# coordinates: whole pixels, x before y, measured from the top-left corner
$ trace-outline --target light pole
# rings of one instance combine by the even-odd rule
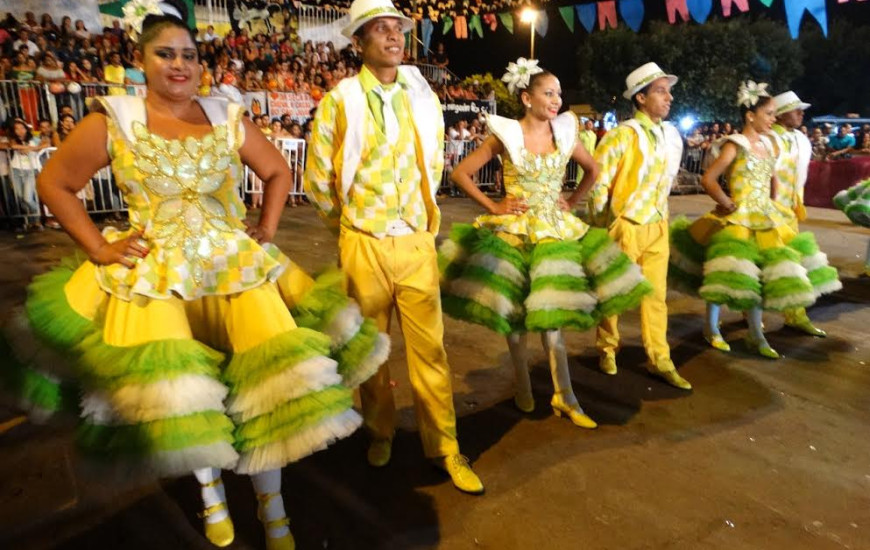
[[[521,22],[529,24],[530,32],[530,59],[534,59],[534,52],[535,24],[539,12],[531,8],[525,8],[521,11],[520,18]]]

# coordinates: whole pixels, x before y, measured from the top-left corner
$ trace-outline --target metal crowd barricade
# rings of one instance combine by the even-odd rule
[[[478,143],[474,140],[452,140],[448,138],[445,142],[445,160],[439,192],[443,194],[457,195],[459,192],[450,180],[450,176],[454,168],[477,147]],[[473,176],[473,180],[479,188],[495,190],[501,186],[501,161],[495,157],[485,165]]]
[[[0,82],[0,117],[4,123],[8,120],[14,118],[21,118],[33,127],[37,127],[40,119],[56,120],[56,112],[53,108],[53,94],[50,94],[42,83],[37,81],[21,81],[5,80]]]
[[[290,138],[276,138],[270,140],[280,152],[291,169],[293,177],[293,183],[289,195],[298,198],[304,197],[303,180],[303,175],[305,167],[306,149],[306,143],[304,139]],[[243,175],[243,184],[244,193],[251,196],[263,194],[263,183],[252,170],[245,165]],[[257,200],[252,199],[253,204],[257,204]]]
[[[128,209],[120,191],[115,184],[113,175],[110,166],[106,166],[93,175],[87,185],[76,196],[81,200],[89,214],[110,214],[123,212]],[[39,151],[37,158],[40,169],[56,150],[53,146]],[[51,217],[51,213],[43,206],[43,211],[47,217]]]
[[[211,25],[223,23],[230,23],[230,16],[227,4],[227,0],[194,0],[194,13],[197,21],[204,21]]]

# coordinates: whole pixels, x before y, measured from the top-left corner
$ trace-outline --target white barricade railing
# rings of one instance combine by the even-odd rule
[[[444,169],[440,188],[440,192],[454,196],[460,192],[450,180],[450,176],[454,168],[478,146],[478,142],[474,140],[454,140],[446,139],[445,144],[445,156]],[[501,189],[502,175],[502,167],[499,159],[494,158],[481,168],[472,178],[476,185],[481,188],[491,188],[497,191]]]
[[[33,127],[37,127],[39,119],[56,120],[56,112],[52,94],[47,91],[43,83],[35,81],[21,81],[5,80],[0,82],[0,117],[3,122],[12,118],[22,118]]]
[[[458,80],[458,77],[446,68],[442,68],[432,64],[420,63],[416,63],[415,65],[426,79],[431,82],[442,83],[447,81],[449,76],[454,80]]]
[[[294,197],[303,197],[304,193],[302,180],[305,166],[306,148],[306,140],[293,138],[277,138],[271,140],[291,168],[293,179],[290,195]],[[252,170],[245,165],[243,179],[245,193],[250,195],[253,206],[259,206],[263,191],[263,183]]]

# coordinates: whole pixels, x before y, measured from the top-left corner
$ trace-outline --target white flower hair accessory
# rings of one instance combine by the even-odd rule
[[[741,83],[737,95],[737,105],[749,108],[755,107],[761,97],[771,97],[770,93],[767,90],[768,83],[757,83],[751,80],[746,81]]]
[[[135,39],[142,31],[142,25],[145,19],[149,15],[157,15],[155,16],[170,15],[182,19],[182,15],[175,7],[168,3],[157,0],[131,0],[123,6],[122,10],[124,14],[123,20],[123,24],[130,29],[131,36]]]
[[[543,69],[538,66],[538,60],[532,59],[521,58],[514,62],[510,62],[507,68],[507,72],[503,76],[501,80],[507,84],[508,89],[512,94],[528,87],[532,75],[542,73]]]

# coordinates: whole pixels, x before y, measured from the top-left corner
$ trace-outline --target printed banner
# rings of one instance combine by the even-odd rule
[[[801,20],[805,11],[809,13],[819,24],[824,35],[827,36],[827,18],[825,0],[785,0],[785,5],[786,17],[791,36],[794,40],[798,37]]]
[[[289,114],[293,120],[302,123],[311,117],[310,112],[316,107],[316,103],[310,95],[306,94],[283,92],[272,92],[268,94],[268,110],[271,117],[281,117],[285,114]]]
[[[452,100],[447,103],[442,103],[442,107],[445,124],[445,129],[450,127],[460,120],[470,121],[478,117],[482,113],[496,114],[496,102],[485,100]]]
[[[266,96],[266,92],[262,91],[256,91],[254,92],[246,92],[242,94],[243,103],[245,107],[250,113],[252,117],[269,113]]]

